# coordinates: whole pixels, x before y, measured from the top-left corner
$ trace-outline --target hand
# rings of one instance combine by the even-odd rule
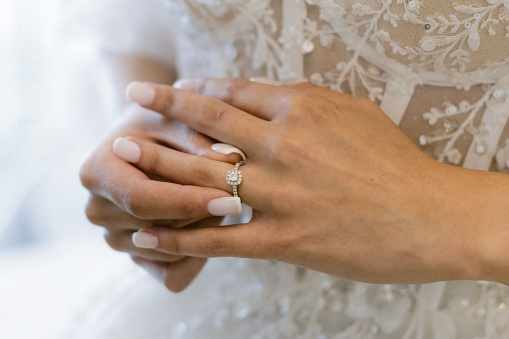
[[[241,168],[244,179],[238,190],[242,200],[255,209],[252,222],[244,225],[190,229],[144,228],[136,237],[152,241],[153,247],[163,253],[206,257],[231,256],[273,259],[356,280],[377,283],[419,283],[443,280],[471,278],[478,262],[474,254],[478,254],[476,231],[470,223],[458,227],[456,218],[461,210],[448,202],[456,193],[448,180],[458,173],[452,167],[441,164],[425,156],[374,103],[308,84],[278,87],[240,80],[209,80],[181,81],[176,88],[146,84],[147,90],[156,94],[140,104],[171,119],[176,119],[213,138],[242,148],[248,156],[248,163]],[[162,176],[180,176],[178,168],[186,164],[194,171],[209,174],[197,184],[229,190],[223,178],[229,165],[205,159],[190,164],[185,159],[177,160],[154,150],[151,144],[141,143],[142,152],[158,156],[156,173]],[[190,178],[178,177],[185,181]]]
[[[143,172],[122,160],[112,152],[113,139],[127,135],[134,136],[150,144],[162,144],[184,152],[222,161],[234,163],[239,159],[236,155],[223,155],[211,150],[212,140],[192,130],[181,123],[165,119],[159,115],[136,106],[131,108],[127,115],[115,130],[109,134],[101,144],[89,157],[83,165],[80,173],[83,184],[91,193],[86,213],[90,221],[105,228],[105,239],[112,248],[129,253],[134,261],[142,266],[174,292],[183,290],[201,270],[207,259],[167,254],[148,249],[141,249],[134,246],[131,240],[132,233],[143,227],[154,225],[169,227],[181,227],[192,224],[188,227],[198,227],[206,225],[219,225],[221,218],[200,219],[211,216],[207,208],[208,201],[213,198],[228,196],[227,192],[196,187],[188,187],[167,182],[160,182],[148,179],[154,175],[149,171]]]

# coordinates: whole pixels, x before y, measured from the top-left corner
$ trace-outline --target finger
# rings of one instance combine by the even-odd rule
[[[126,112],[126,117],[121,125],[112,134],[111,140],[107,140],[105,144],[109,144],[115,137],[124,136],[127,131],[132,135],[148,140],[152,140],[169,147],[187,153],[201,156],[220,161],[232,163],[234,164],[239,161],[239,157],[235,155],[231,155],[215,151],[211,149],[213,144],[217,141],[205,135],[194,130],[185,124],[176,120],[169,119],[156,112],[141,108],[138,106],[133,106],[130,111]]]
[[[226,183],[226,173],[233,169],[232,165],[224,162],[216,161],[179,152],[141,139],[133,138],[119,138],[114,141],[113,152],[123,159],[132,162],[139,168],[144,171],[155,174],[169,181],[183,185],[190,185],[220,189],[228,192],[232,192],[232,186]],[[260,185],[252,185],[255,183],[249,180],[245,181],[237,188],[247,204],[254,203],[253,207],[259,207],[251,197],[264,193],[260,192]],[[251,165],[242,167],[243,176],[250,178],[258,177],[261,180],[259,175],[254,173],[256,166]],[[132,148],[137,149],[137,155],[134,159],[128,155],[133,152],[127,152],[127,148]]]
[[[231,196],[225,191],[203,187],[187,186],[167,182],[151,181],[143,172],[122,160],[109,150],[105,156],[96,157],[102,161],[86,161],[82,167],[80,175],[83,185],[91,192],[113,202],[123,210],[140,219],[150,220],[161,219],[186,219],[201,218],[211,216],[207,209],[209,200],[217,198]],[[132,158],[133,154],[127,155]]]
[[[167,287],[171,292],[181,292],[193,281],[205,265],[207,260],[206,258],[188,257],[174,263],[168,263],[145,260],[137,257],[132,257],[132,260],[144,268],[153,276]]]
[[[291,94],[293,91],[265,82],[255,81],[250,81],[243,79],[236,78],[220,79],[207,78],[203,79],[182,79],[173,84],[173,87],[218,99],[230,105],[252,114],[262,119],[270,121],[277,115],[280,108],[280,103],[284,102],[284,97]]]
[[[91,195],[87,204],[85,212],[88,219],[93,224],[107,228],[111,230],[129,230],[136,231],[143,227],[151,226],[153,224],[148,220],[139,219],[124,211],[110,201],[97,195]]]
[[[107,243],[110,247],[116,251],[128,253],[147,260],[166,262],[175,262],[183,259],[185,256],[165,253],[157,251],[150,249],[140,248],[133,245],[132,240],[131,241],[133,232],[126,230],[116,231],[106,230],[104,234],[104,238]]]
[[[199,218],[191,219],[161,220],[145,220],[137,218],[122,210],[117,206],[108,200],[96,195],[91,195],[86,207],[86,214],[89,221],[96,225],[104,227],[111,231],[116,231],[127,230],[136,231],[144,227],[153,226],[163,226],[176,228],[180,228],[188,226],[196,227],[196,223],[200,222],[199,225],[216,226],[221,224],[224,218],[225,217],[211,217],[204,219]]]
[[[240,157],[234,154],[219,152],[212,147],[218,142],[213,139],[192,129],[182,122],[168,119],[154,112],[150,112],[159,118],[158,123],[147,126],[150,130],[150,133],[153,140],[170,148],[180,151],[184,153],[196,155],[219,161],[226,162],[234,164],[240,160]]]
[[[148,180],[125,180],[124,186],[116,187],[112,192],[110,198],[114,201],[126,211],[140,219],[156,220],[159,219],[191,219],[207,217],[211,216],[208,210],[208,205],[210,200],[231,196],[227,192],[220,190],[202,187],[192,186],[187,186],[165,182]]]
[[[208,225],[219,225],[225,217],[211,217],[204,219],[199,218],[191,219],[161,220],[145,220],[137,218],[124,211],[108,200],[96,195],[91,195],[86,206],[86,215],[89,221],[95,225],[104,227],[111,231],[116,231],[127,230],[136,231],[144,227],[152,226],[163,226],[176,228],[180,228],[192,225],[203,220],[207,220]]]
[[[184,255],[200,257],[217,257],[221,256],[242,257],[265,259],[273,257],[271,250],[275,246],[268,246],[275,236],[265,237],[265,233],[260,231],[261,225],[259,220],[248,224],[235,225],[224,227],[210,227],[195,229],[168,229],[153,227],[143,229],[133,234],[133,243],[137,246],[148,246],[161,252],[178,255]]]
[[[255,78],[251,81],[240,79],[205,79],[183,80],[178,81],[172,86],[204,95],[216,98],[244,111],[248,112],[264,119],[269,120],[273,119],[284,110],[289,111],[293,111],[292,106],[304,104],[304,100],[299,100],[299,96],[307,93],[319,96],[342,106],[352,103],[355,99],[350,95],[312,84],[308,82],[304,82],[288,85],[284,85],[262,79]],[[357,98],[356,105],[360,104]]]
[[[294,106],[305,105],[310,94],[316,95],[334,102],[343,106],[353,100],[353,97],[349,95],[305,82],[289,85],[278,84],[275,82],[269,82],[265,80],[260,81],[255,77],[251,82],[243,79],[205,79],[183,80],[177,81],[173,86],[200,94],[213,97],[225,102],[235,107],[267,120],[272,120],[283,112],[290,112],[295,111]]]
[[[231,106],[217,99],[190,92],[172,88],[168,86],[135,83],[128,86],[127,97],[131,100],[162,114],[169,118],[178,120],[188,125],[195,130],[222,142],[237,146],[246,152],[248,156],[262,147],[259,141],[264,140],[270,125],[265,121]],[[139,92],[144,92],[144,96],[140,96]]]
[[[135,138],[117,138],[114,143],[113,148],[113,152],[125,160],[134,163],[139,168],[149,173],[153,173],[171,182],[186,185],[190,185],[217,188],[227,191],[232,189],[226,184],[225,177],[225,173],[232,168],[231,164],[191,155],[170,149],[166,147],[139,139]],[[125,151],[128,148],[139,148],[141,154],[135,159],[126,156]]]
[[[166,273],[164,281],[166,287],[174,292],[179,292],[185,289],[195,278],[200,272],[203,268],[207,261],[207,258],[193,257],[187,257],[177,262],[171,263],[166,264]]]

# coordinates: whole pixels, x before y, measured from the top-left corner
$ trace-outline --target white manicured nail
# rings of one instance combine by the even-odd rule
[[[157,248],[158,246],[158,238],[154,235],[150,233],[141,231],[139,231],[132,234],[132,241],[135,246],[139,248]]]
[[[278,81],[271,79],[263,77],[251,77],[249,80],[253,82],[261,83],[263,84],[267,84],[271,85],[278,86],[282,85],[282,83]]]
[[[156,93],[154,88],[147,84],[139,82],[133,82],[128,85],[126,92],[126,96],[127,100],[137,103],[141,105],[151,105],[154,100]]]
[[[228,144],[220,143],[216,143],[211,146],[211,149],[215,151],[216,152],[227,155],[232,153],[236,153],[240,155],[245,162],[247,158],[244,152],[238,148],[230,145]]]
[[[208,209],[209,213],[215,216],[219,216],[234,215],[240,214],[242,211],[242,206],[241,201],[239,197],[226,197],[222,198],[217,198],[209,201],[208,205]]]
[[[192,90],[194,87],[194,81],[189,79],[180,79],[173,84],[172,87],[179,89],[186,90]]]
[[[140,160],[141,156],[141,150],[140,146],[136,143],[128,139],[124,138],[117,138],[113,144],[113,153],[119,157],[124,160],[132,163],[136,163]]]

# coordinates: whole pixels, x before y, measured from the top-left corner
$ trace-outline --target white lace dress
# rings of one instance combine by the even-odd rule
[[[426,1],[422,0],[169,0],[149,4],[160,8],[145,16],[144,23],[149,26],[156,16],[168,16],[168,27],[153,37],[160,40],[177,38],[173,49],[179,76],[185,78],[205,76],[222,77],[267,76],[286,82],[306,81],[374,100],[426,154],[442,162],[476,169],[509,172],[509,0]],[[509,288],[500,284],[484,282],[452,282],[421,285],[372,285],[348,281],[278,262],[224,258],[212,259],[197,280],[182,294],[174,295],[137,270],[127,273],[102,289],[82,312],[80,324],[75,326],[71,337],[104,338],[509,338]],[[119,2],[116,10],[121,11],[125,2]]]

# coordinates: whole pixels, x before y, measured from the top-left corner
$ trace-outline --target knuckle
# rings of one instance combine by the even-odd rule
[[[250,82],[244,79],[234,78],[236,79],[229,79],[225,81],[218,94],[218,98],[223,101],[231,104],[235,102],[238,97],[238,94],[243,91]]]
[[[302,116],[308,116],[310,112],[314,112],[317,111],[317,102],[316,97],[312,94],[304,92],[300,92],[295,93],[285,96],[281,99],[279,111],[281,112],[284,117],[288,118],[292,117],[296,119],[301,119]]]
[[[124,191],[121,195],[121,201],[126,211],[137,218],[145,220],[150,219],[145,205],[144,199],[142,199],[139,193],[139,189],[132,189],[129,191]]]
[[[210,98],[206,98],[204,104],[195,112],[196,116],[197,123],[201,129],[208,130],[212,128],[217,125],[219,125],[223,122],[227,115],[226,105],[224,105],[216,99]]]
[[[163,244],[165,252],[170,253],[176,255],[180,255],[182,250],[178,236],[178,232],[169,232],[164,236],[164,240]]]
[[[144,168],[147,172],[152,173],[156,173],[154,174],[160,173],[159,171],[161,163],[161,160],[158,154],[158,152],[152,152],[148,150],[144,150],[146,151],[141,153],[144,154],[144,159],[143,164],[145,168]]]
[[[160,97],[161,102],[156,102],[155,107],[156,105],[156,110],[165,115],[169,116],[172,110],[172,108],[175,102],[175,95],[173,91],[170,87],[164,87],[162,90],[164,95],[158,96],[155,97]]]
[[[299,92],[293,95],[292,95],[289,108],[299,111],[310,107],[314,107],[315,105],[315,96],[309,93],[303,92]]]
[[[193,80],[193,91],[194,91],[201,94],[206,95],[208,94],[207,91],[210,80],[209,78],[203,78],[201,79],[197,79]]]
[[[291,114],[293,118],[292,122],[301,124],[304,122],[311,125],[322,126],[330,123],[331,116],[333,116],[332,111],[335,107],[331,102],[311,93],[301,92],[293,96],[293,97],[288,104],[288,110]]]

